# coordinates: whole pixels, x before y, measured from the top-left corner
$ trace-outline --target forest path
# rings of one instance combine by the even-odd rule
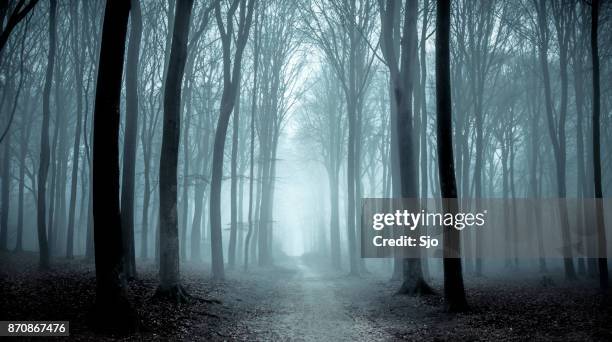
[[[342,293],[350,290],[336,284],[340,277],[328,275],[306,264],[302,260],[298,260],[295,266],[296,270],[295,274],[289,278],[275,281],[275,285],[265,303],[266,310],[261,310],[254,319],[245,322],[255,339],[274,340],[323,341],[386,340],[390,337],[372,325],[371,321],[354,311],[349,298],[345,298]]]

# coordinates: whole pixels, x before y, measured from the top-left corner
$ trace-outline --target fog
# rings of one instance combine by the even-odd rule
[[[526,279],[582,281],[608,288],[608,257],[612,248],[609,194],[612,189],[612,43],[612,7],[610,1],[534,1],[218,0],[150,0],[144,1],[14,0],[0,3],[0,249],[6,270],[33,262],[43,273],[83,266],[96,277],[96,316],[132,311],[125,291],[142,278],[156,284],[155,296],[178,303],[189,302],[190,290],[217,287],[190,283],[193,278],[238,285],[263,275],[268,281],[290,269],[306,279],[349,276],[350,295],[359,296],[361,278],[392,288],[399,294],[417,296],[441,292],[448,312],[468,311],[470,289],[488,288],[483,279]],[[371,249],[373,213],[394,212],[396,206],[451,215],[490,210],[481,230],[439,224],[414,233],[435,238],[437,249],[387,250]],[[130,317],[119,317],[113,329],[133,331]],[[314,339],[341,339],[341,334],[317,335],[327,328],[319,324]],[[334,285],[324,284],[301,289],[311,294]],[[379,232],[397,238],[399,230]],[[321,312],[337,312],[338,306],[328,306]],[[257,285],[253,291],[267,291],[267,285]]]

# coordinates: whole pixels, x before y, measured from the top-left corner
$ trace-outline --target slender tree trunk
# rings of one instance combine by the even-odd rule
[[[193,261],[201,261],[201,253],[200,249],[201,241],[201,236],[202,214],[204,208],[205,184],[198,184],[195,189],[194,195],[195,195],[194,211],[192,225],[191,236],[190,240],[191,244],[191,251],[190,259]]]
[[[332,265],[335,269],[340,269],[341,265],[340,260],[340,235],[339,224],[340,226],[339,217],[339,195],[338,168],[334,165],[333,165],[329,176],[330,198],[331,211],[330,212],[330,241]],[[333,164],[336,164],[335,160]]]
[[[50,152],[49,141],[50,98],[50,93],[54,71],[56,43],[56,24],[57,0],[50,0],[49,33],[49,49],[44,88],[43,93],[43,119],[41,127],[41,144],[38,175],[37,208],[37,228],[40,260],[39,263],[41,269],[49,269],[49,249],[47,237],[46,196],[46,188],[49,165],[49,156]]]
[[[248,230],[245,241],[244,252],[244,269],[248,269],[249,257],[249,247],[253,232],[253,214],[254,210],[253,206],[254,176],[254,171],[255,127],[255,118],[257,106],[257,88],[259,57],[259,28],[257,20],[258,15],[255,20],[254,45],[254,51],[253,56],[254,60],[253,65],[253,85],[251,103],[250,134],[250,150],[249,181],[249,190],[248,213]]]
[[[561,101],[560,116],[558,124],[555,122],[550,78],[548,66],[548,22],[546,19],[546,2],[541,0],[537,6],[538,23],[541,38],[539,49],[539,56],[543,74],[546,109],[546,114],[549,134],[552,143],[556,168],[557,192],[560,199],[561,198],[559,211],[560,215],[562,239],[564,246],[563,250],[565,274],[567,279],[575,279],[576,277],[572,258],[571,241],[569,230],[569,225],[565,200],[566,194],[565,159],[565,120],[567,101],[567,92],[566,49],[560,47],[560,62],[562,90]]]
[[[182,259],[187,259],[187,226],[189,210],[189,171],[190,167],[189,144],[189,128],[191,124],[190,97],[191,82],[185,82],[190,84],[185,87],[185,99],[187,110],[183,110],[185,121],[183,132],[183,171],[182,198],[180,207],[182,212],[180,216],[182,218],[179,220],[180,226],[180,241],[179,245]],[[191,72],[190,68],[187,69]]]
[[[237,217],[238,213],[237,202],[237,175],[238,153],[239,128],[240,123],[239,119],[240,97],[240,85],[238,85],[237,97],[234,110],[233,121],[232,146],[231,155],[231,178],[230,201],[230,215],[231,219],[230,226],[230,233],[228,253],[228,266],[231,268],[235,267],[237,234]]]
[[[2,162],[2,192],[1,196],[2,206],[0,216],[0,250],[6,250],[7,248],[8,225],[9,209],[10,185],[10,168],[11,150],[10,146],[11,142],[11,135],[9,132],[4,139],[4,148]]]
[[[607,247],[603,207],[603,198],[601,173],[600,118],[600,72],[598,46],[598,31],[599,9],[600,4],[598,0],[593,0],[591,14],[591,53],[593,69],[593,117],[592,121],[593,127],[593,154],[594,176],[596,207],[598,246],[598,262],[600,285],[603,291],[607,291],[609,286],[608,268],[607,261]]]
[[[574,81],[575,101],[577,121],[576,122],[576,156],[577,160],[576,164],[577,170],[577,195],[579,206],[577,209],[576,226],[579,232],[578,237],[578,245],[581,246],[581,254],[578,260],[578,273],[583,276],[586,275],[586,260],[585,256],[587,240],[587,229],[585,223],[585,209],[584,200],[586,193],[586,177],[585,168],[584,145],[583,127],[584,115],[584,97],[583,90],[584,84],[582,60],[578,53],[579,49],[575,48],[574,59]]]
[[[183,136],[183,188],[181,204],[182,212],[180,223],[181,228],[180,237],[181,258],[187,259],[187,231],[189,212],[189,194],[190,180],[189,173],[190,167],[189,144],[189,129],[191,124],[192,108],[191,103],[192,99],[193,79],[193,71],[195,54],[193,52],[187,57],[186,68],[187,78],[185,82],[186,85],[184,98],[183,111],[185,118],[185,122]]]
[[[200,261],[202,257],[201,252],[202,228],[202,218],[204,210],[204,201],[206,186],[205,180],[202,180],[196,185],[194,193],[195,198],[193,218],[191,234],[191,261]],[[201,140],[198,156],[197,160],[201,162],[201,174],[204,175],[208,170],[208,160],[207,155],[209,139],[209,131],[207,130]]]
[[[160,267],[159,271],[160,281],[157,295],[168,298],[177,302],[185,302],[187,294],[180,284],[179,259],[179,247],[177,201],[177,172],[180,129],[181,89],[187,53],[187,44],[193,0],[177,0],[170,55],[164,93],[164,114],[162,143],[160,159],[159,176],[160,208],[159,212],[160,232]]]
[[[134,232],[134,202],[135,172],[137,140],[139,108],[138,89],[138,74],[139,54],[142,31],[142,24],[140,4],[138,0],[130,0],[131,5],[130,24],[130,33],[126,64],[126,109],[125,128],[123,150],[123,167],[121,193],[121,214],[123,238],[123,244],[125,259],[125,268],[126,276],[131,279],[136,277],[135,249]]]
[[[444,212],[455,214],[458,208],[452,144],[452,111],[450,73],[450,10],[451,4],[450,0],[439,0],[437,4],[436,25],[436,36],[435,49],[437,126],[438,167],[441,195],[443,202]],[[465,295],[462,272],[459,231],[452,227],[443,229],[444,249],[444,290],[446,303],[449,311],[454,312],[465,311],[468,307]]]
[[[412,100],[414,79],[416,65],[415,61],[416,55],[417,35],[416,28],[418,0],[409,0],[406,4],[404,15],[404,25],[401,45],[402,55],[400,62],[401,72],[394,78],[394,98],[397,103],[398,112],[396,126],[399,145],[399,158],[401,174],[401,194],[403,198],[410,198],[414,199],[418,197],[418,187],[417,182],[418,176],[414,161],[419,159],[414,156],[415,152],[414,143],[414,124],[412,120],[413,112]],[[398,292],[404,294],[418,295],[431,293],[432,290],[423,279],[420,256],[403,259],[403,282]]]
[[[539,197],[538,184],[538,162],[542,162],[539,157],[539,121],[539,108],[536,103],[537,99],[537,86],[536,77],[532,75],[532,86],[530,89],[528,103],[531,107],[531,119],[530,144],[531,144],[529,169],[530,179],[529,183],[530,195],[533,201],[538,201]],[[541,222],[541,212],[535,204],[533,207],[533,212],[536,222],[536,230],[539,259],[539,269],[540,273],[545,273],[547,270],[546,260],[544,257],[544,240],[542,227],[539,223]]]
[[[66,248],[66,258],[71,259],[74,255],[74,233],[77,190],[78,172],[80,149],[82,106],[83,75],[82,58],[82,54],[79,45],[79,38],[78,40],[79,28],[78,3],[71,3],[71,17],[72,39],[75,56],[75,93],[77,105],[76,108],[76,124],[73,148],[73,161],[71,179],[70,199]]]
[[[23,221],[24,207],[25,177],[25,172],[27,167],[26,162],[28,147],[28,142],[30,134],[31,116],[25,117],[24,124],[22,127],[20,147],[20,163],[19,178],[18,201],[17,235],[15,251],[19,252],[23,250],[23,230],[24,226]]]
[[[224,273],[221,216],[221,187],[223,170],[224,148],[229,120],[235,104],[240,78],[240,68],[242,61],[242,56],[250,28],[253,14],[254,1],[243,0],[235,5],[240,7],[240,20],[238,26],[237,37],[231,37],[234,29],[233,16],[237,7],[230,8],[228,14],[227,27],[224,27],[220,3],[215,4],[215,17],[220,31],[223,51],[223,89],[220,107],[220,111],[215,136],[213,151],[213,159],[211,179],[210,212],[211,234],[211,252],[213,277],[218,280],[224,279]],[[232,66],[231,53],[231,45],[235,38],[235,54]]]
[[[149,134],[147,131],[147,116],[143,115],[141,138],[141,144],[143,152],[144,183],[143,194],[141,234],[141,257],[145,259],[148,258],[149,239],[149,209],[151,201],[151,185],[150,176],[151,162],[150,143],[147,147],[147,139],[144,138]]]

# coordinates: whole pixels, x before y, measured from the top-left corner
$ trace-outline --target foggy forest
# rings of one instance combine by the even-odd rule
[[[438,340],[612,340],[612,305],[608,279],[612,224],[612,136],[612,1],[588,0],[0,0],[0,321],[67,321],[70,339],[307,341]],[[369,202],[387,204],[398,199],[419,200],[427,210],[456,216],[485,206],[489,213],[482,228],[428,227],[425,234],[438,250],[419,248],[416,255],[401,254],[397,247],[384,257],[367,250],[372,230]]]

